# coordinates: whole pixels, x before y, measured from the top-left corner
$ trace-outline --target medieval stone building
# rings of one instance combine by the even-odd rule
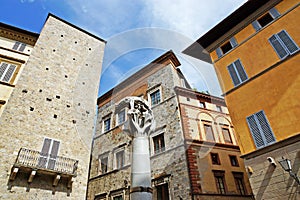
[[[127,117],[127,109],[123,106],[119,106],[119,102],[126,96],[138,96],[148,100],[154,115],[156,123],[155,131],[150,136],[150,153],[152,177],[153,199],[165,200],[170,199],[252,199],[252,193],[243,162],[239,157],[240,153],[231,121],[225,103],[223,99],[191,90],[187,81],[179,69],[180,63],[173,52],[169,51],[164,54],[125,80],[102,96],[98,98],[98,114],[96,130],[93,140],[87,198],[100,200],[105,199],[114,200],[129,199],[130,186],[131,139],[123,130]]]
[[[55,16],[50,14],[47,19],[40,34],[33,33],[0,23],[1,30],[0,35],[0,105],[2,114],[0,118],[0,133],[1,137],[0,148],[0,199],[85,199],[86,193],[91,142],[94,126],[95,108],[100,76],[105,41]]]

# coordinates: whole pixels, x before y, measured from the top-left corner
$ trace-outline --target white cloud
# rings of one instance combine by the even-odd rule
[[[113,73],[109,76],[116,80],[120,80],[123,75],[124,71],[117,69],[125,66],[121,65],[117,66],[113,64],[115,60],[120,58],[127,59],[123,56],[133,51],[152,48],[166,51],[171,49],[184,60],[182,70],[192,84],[200,90],[208,90],[215,95],[220,95],[220,90],[216,76],[212,66],[187,56],[181,55],[181,52],[207,31],[245,2],[246,0],[179,0],[148,0],[132,1],[112,0],[108,1],[100,0],[91,0],[87,1],[75,0],[69,0],[69,5],[75,11],[77,18],[73,19],[76,24],[101,37],[108,38],[105,52],[105,56],[103,70],[112,69],[107,71]],[[143,57],[136,57],[135,60],[144,59]],[[148,61],[152,61],[155,57]],[[115,82],[110,85],[115,85]]]

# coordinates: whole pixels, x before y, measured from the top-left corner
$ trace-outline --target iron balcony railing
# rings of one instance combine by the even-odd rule
[[[21,148],[19,151],[18,156],[15,163],[15,166],[20,166],[32,168],[41,169],[58,173],[67,174],[75,176],[76,174],[78,164],[78,160],[76,160],[64,157],[59,156],[55,156],[55,157],[50,154],[45,155],[40,152],[37,151],[24,148]]]

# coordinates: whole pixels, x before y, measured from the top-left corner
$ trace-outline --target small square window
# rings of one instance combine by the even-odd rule
[[[103,127],[103,132],[109,131],[111,128],[111,118],[108,118],[104,120],[103,124],[104,128]]]
[[[221,106],[218,106],[217,104],[216,109],[218,112],[222,112],[222,110]]]
[[[114,200],[123,200],[123,195],[116,195],[118,196],[114,196],[113,199]]]
[[[230,42],[229,41],[227,42],[223,45],[220,47],[223,53],[224,54],[225,54],[233,48]]]
[[[159,134],[161,135],[158,135],[154,137],[153,138],[154,147],[154,151],[155,155],[157,153],[163,152],[165,149],[164,134]]]
[[[273,21],[273,17],[269,14],[271,13],[268,13],[262,16],[262,17],[257,20],[261,27],[263,27],[267,25],[268,24]]]
[[[205,108],[205,103],[203,102],[199,102],[199,106],[202,108]]]
[[[211,155],[212,164],[216,165],[220,165],[220,161],[219,158],[218,153],[213,153],[209,154]]]
[[[156,91],[150,94],[151,101],[151,105],[153,106],[159,104],[161,101],[161,95],[160,90],[156,90]]]
[[[230,161],[232,166],[239,166],[239,164],[236,156],[231,155],[230,157],[229,155]]]

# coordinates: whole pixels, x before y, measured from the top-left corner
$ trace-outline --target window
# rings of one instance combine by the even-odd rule
[[[26,44],[20,42],[16,42],[13,47],[12,49],[17,50],[23,52],[26,46]]]
[[[237,60],[231,64],[227,67],[229,72],[234,85],[235,86],[239,85],[240,84],[248,79],[247,75],[244,69],[240,60]]]
[[[282,31],[276,34],[272,35],[269,39],[269,41],[280,59],[284,59],[285,58],[289,55],[291,55],[298,51],[299,49],[299,47],[297,45],[285,30],[282,30]]]
[[[265,14],[261,17],[253,22],[252,21],[252,25],[256,31],[260,31],[259,30],[267,25],[275,19],[279,17],[280,15],[276,8],[272,8],[269,12]]]
[[[199,106],[202,108],[205,108],[205,103],[203,102],[199,102]]]
[[[239,166],[239,164],[236,156],[230,155],[229,157],[231,165],[234,166]]]
[[[94,200],[106,200],[107,199],[106,195],[107,197],[107,193],[103,193],[105,194],[101,194],[95,195],[95,196]]]
[[[166,184],[163,184],[156,186],[157,194],[157,200],[169,200],[169,194],[168,183],[164,183]]]
[[[126,115],[125,109],[122,109],[118,114],[118,124],[122,124],[124,121],[125,123]]]
[[[236,183],[237,190],[240,195],[245,195],[246,193],[244,182],[243,177],[243,173],[239,173],[235,172],[233,174],[235,181],[235,185]]]
[[[216,109],[218,112],[222,112],[222,110],[221,106],[218,106],[217,104]]]
[[[123,195],[116,195],[118,196],[114,196],[113,199],[114,200],[123,200]]]
[[[275,138],[268,121],[263,110],[262,110],[248,117],[247,118],[247,122],[253,138],[255,143],[256,147],[259,148],[266,146],[275,142]]]
[[[214,171],[215,180],[218,192],[218,193],[222,194],[226,194],[226,190],[224,176],[224,171]]]
[[[206,140],[211,141],[215,141],[215,140],[213,132],[212,126],[208,124],[204,124],[204,127],[206,136]]]
[[[45,168],[53,170],[55,166],[59,148],[60,142],[49,138],[45,138],[44,141],[43,146],[41,151],[39,160],[38,162],[38,166],[42,168]]]
[[[216,165],[220,165],[220,161],[219,158],[218,153],[213,153],[209,154],[211,155],[212,164]]]
[[[99,169],[100,169],[99,174],[102,174],[107,173],[108,169],[108,156],[106,156],[99,159],[100,162],[98,163],[100,164]]]
[[[221,57],[228,52],[236,46],[237,46],[237,43],[235,38],[233,36],[230,40],[225,43],[220,47],[216,49],[216,52],[218,56],[219,59]]]
[[[222,131],[225,143],[231,143],[232,145],[232,141],[229,129],[227,128],[222,128]]]
[[[0,81],[4,82],[9,83],[16,69],[16,65],[10,64],[3,62],[1,62],[0,67]]]
[[[124,150],[122,150],[120,151],[115,154],[116,158],[116,168],[118,169],[122,168],[125,164],[125,157]]]
[[[111,118],[109,117],[110,118],[106,118],[103,122],[103,132],[109,131],[111,128]]]
[[[160,90],[156,90],[156,91],[150,94],[151,101],[151,105],[153,106],[159,104],[161,101],[161,97]]]
[[[160,134],[160,135],[153,137],[154,148],[154,152],[155,154],[158,153],[163,152],[165,149],[164,134]]]

